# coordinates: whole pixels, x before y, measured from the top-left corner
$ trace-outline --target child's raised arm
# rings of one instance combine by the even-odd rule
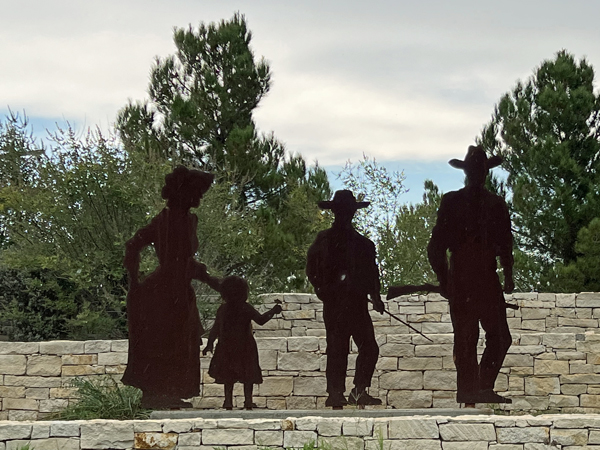
[[[283,310],[279,303],[272,308],[268,311],[263,314],[261,314],[253,308],[254,312],[251,319],[259,325],[263,325],[267,322],[272,319],[274,315],[279,313]],[[278,300],[275,301],[278,302]]]

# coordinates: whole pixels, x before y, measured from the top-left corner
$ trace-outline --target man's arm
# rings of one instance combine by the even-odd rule
[[[498,238],[498,253],[500,264],[503,268],[504,280],[504,292],[508,294],[513,292],[514,288],[513,269],[514,260],[513,255],[513,238],[511,228],[510,214],[505,202],[501,199],[500,210],[499,228],[496,234]]]
[[[445,194],[442,198],[440,206],[438,210],[436,224],[433,229],[431,238],[427,248],[428,259],[433,270],[437,277],[439,283],[442,296],[448,298],[449,275],[448,270],[447,251],[449,247],[449,241],[448,237],[449,233],[449,216],[451,209],[451,203]]]

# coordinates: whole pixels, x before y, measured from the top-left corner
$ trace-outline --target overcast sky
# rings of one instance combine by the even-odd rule
[[[23,0],[19,2],[3,2],[0,18],[0,113],[25,110],[37,132],[55,122],[69,120],[81,128],[95,125],[108,130],[117,112],[129,99],[144,100],[153,58],[173,53],[172,28],[228,19],[237,11],[245,15],[253,36],[252,46],[257,57],[265,56],[273,72],[272,89],[255,114],[260,130],[274,133],[291,150],[334,171],[347,160],[357,161],[364,152],[393,169],[405,169],[407,184],[414,191],[408,200],[417,201],[421,195],[423,178],[433,178],[444,191],[460,187],[463,175],[446,164],[449,158],[462,157],[492,113],[495,102],[519,80],[530,76],[534,68],[563,48],[599,68],[600,64],[600,4],[597,0],[473,1],[319,1],[285,2],[280,0],[248,1],[210,0],[128,1]]]

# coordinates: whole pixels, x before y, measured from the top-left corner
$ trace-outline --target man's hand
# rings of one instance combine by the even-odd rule
[[[505,278],[504,283],[504,292],[507,294],[511,294],[514,290],[514,282],[512,278],[512,277],[508,278]]]
[[[385,306],[379,295],[377,295],[371,299],[371,301],[373,305],[373,309],[378,312],[378,313],[383,314],[385,309]]]
[[[212,342],[209,342],[203,350],[203,355],[206,356],[208,352],[213,353],[213,346]]]

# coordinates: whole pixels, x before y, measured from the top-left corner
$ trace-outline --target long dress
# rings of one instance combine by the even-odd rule
[[[257,345],[252,332],[251,319],[260,323],[263,316],[255,310],[252,306],[245,302],[236,302],[222,304],[218,310],[210,339],[219,338],[209,368],[209,375],[214,378],[217,384],[232,384],[236,382],[258,384],[263,382],[259,360]]]
[[[129,346],[128,363],[122,381],[126,384],[140,388],[145,394],[181,399],[199,395],[200,377],[200,348],[203,329],[199,319],[195,295],[191,284],[194,262],[193,257],[198,248],[197,231],[197,217],[187,211],[183,212],[165,208],[145,227],[139,230],[128,244],[128,251],[138,252],[146,246],[153,244],[159,261],[159,267],[139,284],[132,287],[127,295],[127,306],[129,333]]]

